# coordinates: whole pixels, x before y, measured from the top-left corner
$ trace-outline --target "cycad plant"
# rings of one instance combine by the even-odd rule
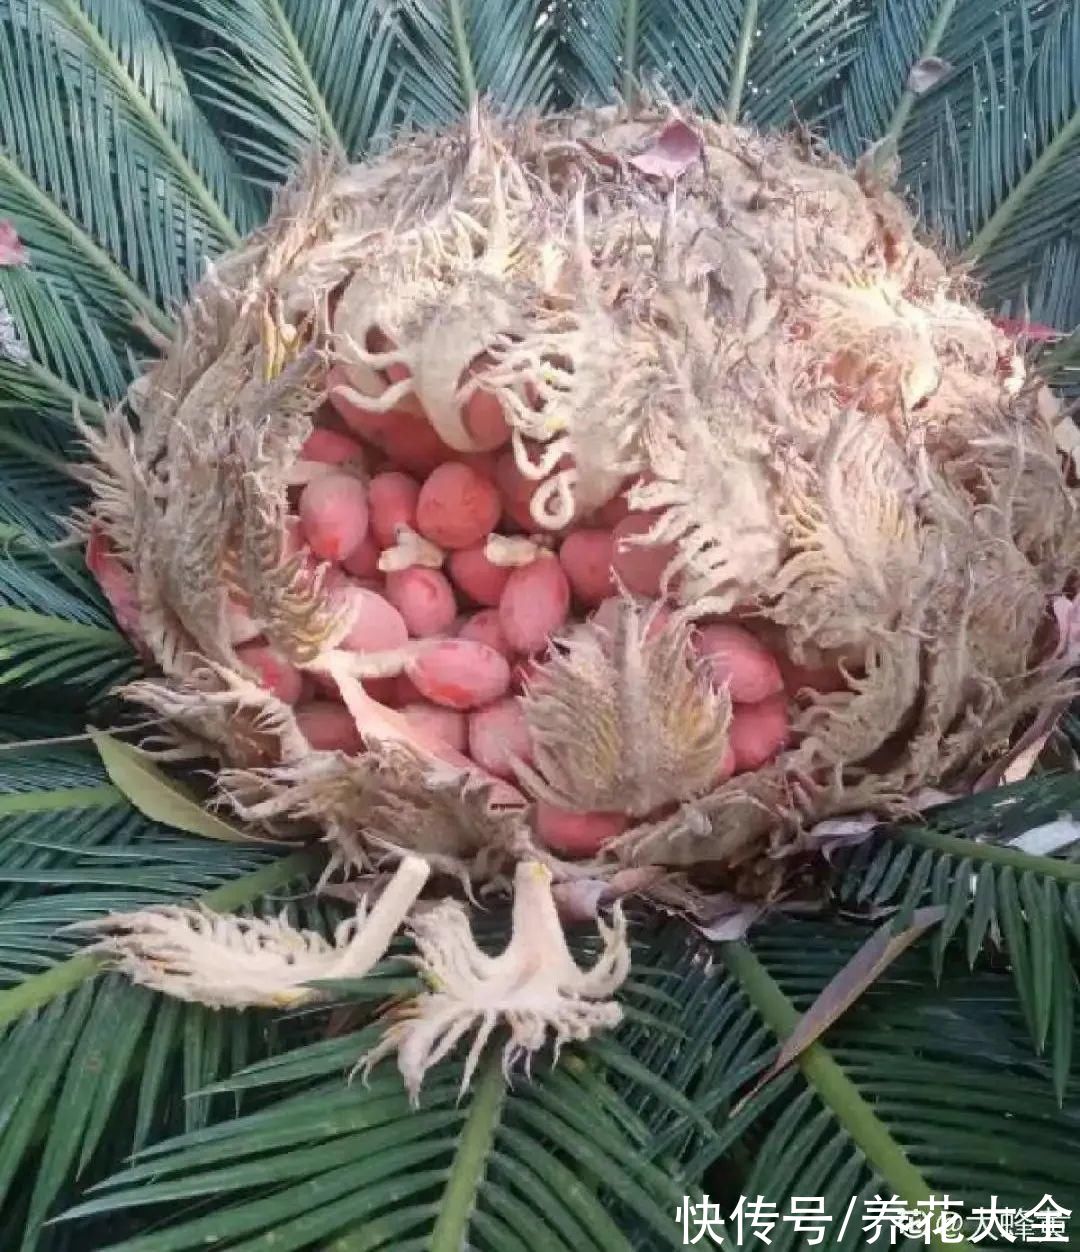
[[[992,1206],[1031,1211],[1048,1195],[1064,1210],[1079,1210],[1075,976],[1080,927],[1075,720],[1045,706],[989,787],[873,829],[859,818],[821,830],[811,913],[770,907],[742,934],[744,917],[687,922],[630,904],[631,973],[620,989],[621,1024],[505,1080],[501,1037],[483,1051],[462,1096],[463,1050],[428,1071],[416,1108],[393,1066],[352,1073],[422,988],[402,938],[366,977],[324,985],[321,1000],[239,1011],[165,997],[112,973],[71,924],[193,901],[252,936],[279,917],[330,942],[356,910],[355,886],[330,881],[322,845],[263,841],[204,808],[115,740],[85,732],[132,720],[110,693],[145,670],[63,525],[89,503],[74,466],[133,380],[169,339],[197,282],[267,217],[276,188],[320,151],[361,161],[408,132],[446,132],[483,108],[503,118],[644,99],[820,144],[907,196],[925,240],[970,271],[981,304],[1067,402],[1080,381],[1080,243],[1080,4],[1075,0],[679,0],[193,0],[0,0],[0,466],[0,1193],[0,1247],[16,1249],[484,1249],[651,1249],[755,1243],[757,1228],[780,1248],[884,1246],[866,1217],[878,1196],[912,1210],[948,1195],[968,1216]],[[898,1234],[893,1246],[1012,1246],[1002,1226],[978,1222]],[[498,952],[510,928],[499,896],[472,918],[481,947]],[[595,925],[569,935],[583,966],[598,956]],[[822,1221],[794,1222],[793,1201],[815,1204]]]

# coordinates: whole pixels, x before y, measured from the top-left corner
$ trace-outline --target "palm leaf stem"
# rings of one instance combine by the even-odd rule
[[[292,854],[221,886],[197,899],[203,906],[217,912],[229,912],[248,904],[260,896],[321,867],[326,858],[321,849],[311,848]],[[104,963],[96,957],[83,954],[71,958],[0,993],[0,1028],[29,1011],[62,995],[99,973]]]
[[[466,110],[471,108],[477,96],[477,86],[471,53],[466,28],[462,0],[448,0],[448,11],[453,42],[459,70],[462,92]]]
[[[9,429],[0,426],[0,447],[6,447],[26,458],[66,476],[70,476],[70,466],[61,458],[50,452],[40,444],[28,439]]]
[[[821,1043],[813,1043],[800,1054],[796,1061],[806,1080],[859,1147],[871,1165],[894,1192],[912,1206],[931,1198],[932,1190],[904,1151],[838,1063]],[[738,941],[719,944],[720,957],[768,1026],[783,1040],[792,1034],[799,1020],[798,1011],[746,943]],[[943,1249],[942,1242],[934,1237],[929,1246]],[[948,1246],[965,1248],[972,1252],[971,1245],[965,1242]]]
[[[95,626],[28,610],[11,607],[0,607],[0,628],[31,629],[42,635],[61,635],[84,641],[102,644],[117,642],[119,638],[116,629]]]
[[[295,34],[294,30],[283,9],[279,0],[265,0],[267,10],[271,13],[298,76],[303,85],[324,135],[331,146],[342,153],[347,149]]]
[[[135,112],[159,144],[218,234],[226,244],[234,245],[240,242],[240,235],[233,223],[185,155],[145,95],[103,36],[75,0],[61,0],[62,8],[78,31],[102,62],[108,64],[115,80]]]
[[[156,304],[101,247],[20,169],[8,156],[0,152],[0,174],[17,187],[20,194],[33,204],[35,209],[57,229],[78,253],[84,256],[129,303],[143,313],[157,329],[168,335],[173,331],[173,322]]]
[[[961,254],[961,260],[975,260],[986,254],[994,245],[1032,195],[1041,181],[1054,165],[1066,148],[1080,137],[1080,109],[1077,109],[1068,121],[1001,202]]]
[[[18,366],[44,387],[79,411],[80,415],[98,422],[103,421],[106,415],[106,408],[101,403],[72,386],[56,374],[36,361],[32,360]]]
[[[0,795],[0,816],[20,815],[57,809],[80,809],[109,806],[121,802],[123,797],[119,790],[110,783],[95,786],[60,788],[48,791],[13,792]]]
[[[738,42],[735,53],[727,99],[724,112],[726,120],[732,124],[737,123],[741,109],[751,48],[758,21],[759,0],[747,0],[744,7]]]
[[[927,34],[926,41],[921,50],[919,59],[923,60],[936,55],[956,6],[957,0],[943,0],[936,17]],[[889,125],[883,136],[883,140],[891,140],[894,144],[898,142],[916,101],[916,93],[909,87],[905,87],[894,112]]]
[[[497,1048],[489,1048],[463,1129],[458,1141],[458,1146],[439,1208],[439,1215],[428,1246],[430,1252],[456,1252],[465,1245],[469,1230],[469,1223],[492,1149],[496,1130],[506,1095],[507,1086],[502,1070],[501,1051]]]
[[[1017,848],[995,844],[977,842],[972,839],[948,835],[926,828],[904,828],[891,836],[915,845],[977,861],[1012,867],[1022,872],[1031,872],[1067,882],[1080,882],[1080,863],[1029,853]]]
[[[624,12],[623,43],[623,72],[622,93],[624,100],[629,101],[633,98],[637,68],[638,42],[640,19],[639,0],[626,0]]]

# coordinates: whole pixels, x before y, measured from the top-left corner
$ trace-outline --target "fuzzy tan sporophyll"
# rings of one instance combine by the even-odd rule
[[[408,138],[361,166],[313,160],[282,196],[269,223],[211,269],[182,315],[179,333],[89,443],[94,502],[84,518],[91,565],[153,673],[125,691],[221,762],[218,789],[243,817],[276,831],[315,826],[348,874],[407,854],[479,882],[507,878],[514,863],[539,859],[560,876],[656,865],[752,898],[775,898],[810,852],[809,826],[849,812],[898,813],[926,786],[960,785],[1002,752],[1027,718],[1066,692],[1071,653],[1057,636],[1052,605],[1076,594],[1080,554],[1075,477],[1058,440],[1059,408],[1005,335],[974,304],[966,282],[917,238],[911,215],[868,157],[853,173],[804,137],[769,136],[689,115],[605,109],[507,125],[481,116],[460,132]]]

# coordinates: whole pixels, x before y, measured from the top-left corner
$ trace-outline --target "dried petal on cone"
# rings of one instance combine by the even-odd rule
[[[687,624],[673,620],[653,631],[654,613],[625,598],[615,629],[610,632],[590,625],[579,628],[539,670],[539,675],[522,701],[534,742],[533,767],[521,767],[518,774],[536,795],[563,809],[625,812],[640,817],[676,801],[685,800],[711,789],[726,749],[731,707],[727,692],[714,689],[693,660]]]
[[[413,1102],[417,1102],[425,1073],[473,1031],[460,1090],[467,1091],[478,1061],[491,1035],[500,1024],[511,1032],[503,1050],[503,1068],[507,1078],[515,1063],[526,1062],[552,1037],[556,1056],[564,1043],[582,1040],[619,1024],[623,1013],[612,997],[630,972],[630,954],[621,907],[615,905],[613,926],[597,921],[604,949],[591,969],[581,970],[569,952],[552,893],[550,872],[537,861],[522,861],[515,871],[512,936],[502,954],[491,958],[476,945],[465,909],[456,901],[444,901],[414,919],[410,926],[419,950],[418,968],[433,990],[418,997],[388,1029],[380,1043],[359,1062],[366,1074],[382,1057],[394,1053]]]
[[[136,983],[178,998],[215,1008],[290,1007],[318,998],[318,991],[309,984],[324,980],[362,978],[386,953],[388,945],[428,879],[428,865],[417,857],[406,857],[372,908],[363,900],[355,916],[337,927],[332,944],[315,932],[294,929],[285,918],[267,919],[216,914],[204,908],[170,906],[112,915],[83,927],[105,935],[87,950],[101,955]]]

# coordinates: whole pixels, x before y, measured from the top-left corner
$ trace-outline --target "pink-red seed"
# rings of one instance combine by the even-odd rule
[[[364,463],[364,451],[360,443],[349,436],[330,429],[316,428],[300,448],[299,459],[335,465],[351,462]]]
[[[790,725],[786,697],[782,694],[772,696],[758,703],[737,706],[734,711],[729,734],[731,746],[734,752],[736,772],[760,769],[788,745],[790,734]]]
[[[365,486],[359,479],[346,474],[332,472],[324,475],[307,484],[300,495],[299,514],[305,539],[315,555],[323,559],[338,562],[346,558],[360,546],[368,531],[368,509]]]
[[[486,645],[466,640],[446,640],[434,644],[410,660],[405,671],[423,697],[441,706],[461,710],[477,708],[498,698],[507,691],[510,679],[509,664],[503,656]]]
[[[569,533],[559,549],[559,560],[566,574],[575,597],[586,607],[594,607],[616,592],[612,568],[614,552],[614,539],[611,531],[602,529],[582,529]]]
[[[391,463],[423,479],[440,465],[455,454],[441,439],[425,416],[397,410],[391,414],[391,422],[382,435],[381,443]]]
[[[399,612],[404,620],[410,636],[414,638],[426,638],[444,633],[451,628],[457,615],[457,607],[450,582],[441,571],[415,566],[404,570],[389,572],[386,577],[386,597]]]
[[[383,677],[381,678],[365,678],[361,684],[367,694],[380,703],[390,707],[397,708],[401,706],[398,697],[397,677]],[[340,690],[334,682],[332,693],[340,697]]]
[[[659,517],[657,513],[632,513],[616,525],[613,532],[614,540],[613,566],[616,574],[629,591],[645,596],[657,596],[660,592],[662,575],[675,554],[674,544],[643,544],[636,542],[623,542],[646,534],[652,529]]]
[[[460,626],[457,633],[459,638],[485,644],[508,658],[512,655],[512,651],[503,631],[498,610],[493,607],[479,611],[467,618]]]
[[[326,381],[329,401],[351,431],[368,441],[380,446],[386,432],[393,423],[395,415],[392,411],[381,411],[364,407],[358,391],[353,388],[346,370],[341,365],[334,365],[328,372]],[[349,389],[347,394],[339,388]]]
[[[299,699],[302,687],[302,677],[299,671],[277,652],[267,645],[251,644],[237,648],[236,655],[242,663],[256,673],[258,684],[285,703],[292,704]]]
[[[468,721],[468,750],[471,757],[483,768],[493,775],[506,779],[512,779],[516,776],[511,759],[516,758],[528,765],[532,759],[532,743],[531,732],[517,697],[510,696],[470,713]]]
[[[299,729],[313,749],[327,751],[339,750],[351,754],[358,753],[363,745],[353,717],[343,705],[328,701],[314,701],[297,707],[295,714]]]
[[[379,548],[385,548],[395,544],[397,527],[403,525],[416,529],[416,508],[420,487],[413,477],[398,471],[385,471],[374,476],[368,486],[368,499],[370,515],[370,530]]]
[[[599,811],[585,812],[561,809],[540,800],[536,806],[536,828],[540,840],[554,851],[570,856],[590,856],[596,854],[607,841],[623,833],[629,824],[625,813]]]
[[[475,603],[490,607],[497,606],[512,572],[512,568],[495,565],[486,556],[484,542],[476,545],[460,549],[451,553],[447,563],[447,569],[451,579],[462,593]]]
[[[355,585],[346,589],[345,593],[353,613],[352,622],[340,645],[344,649],[360,652],[390,651],[403,647],[410,636],[403,616],[387,599],[373,591]]]
[[[361,579],[371,579],[379,577],[378,561],[380,553],[380,548],[371,529],[362,542],[342,563],[342,569],[351,576]]]
[[[399,711],[410,724],[419,730],[443,741],[458,752],[465,752],[467,741],[467,726],[465,714],[455,710],[424,701],[402,704]]]
[[[416,510],[416,525],[421,534],[441,547],[454,550],[467,548],[479,544],[497,525],[501,509],[498,493],[489,480],[461,462],[448,462],[435,469],[421,487]]]
[[[501,403],[495,394],[478,388],[465,404],[463,417],[465,427],[479,450],[487,451],[502,447],[510,439],[510,428],[506,420]],[[461,379],[462,385],[492,364],[492,358],[486,353],[474,358]]]
[[[732,702],[753,704],[781,692],[784,686],[780,665],[772,653],[747,628],[727,623],[719,623],[703,627],[694,640],[695,651],[706,661],[714,685],[727,686]]]
[[[569,613],[570,585],[558,560],[550,557],[541,557],[527,565],[513,570],[499,603],[500,620],[506,640],[515,651],[528,654],[542,651],[547,646],[550,636],[566,622]]]

